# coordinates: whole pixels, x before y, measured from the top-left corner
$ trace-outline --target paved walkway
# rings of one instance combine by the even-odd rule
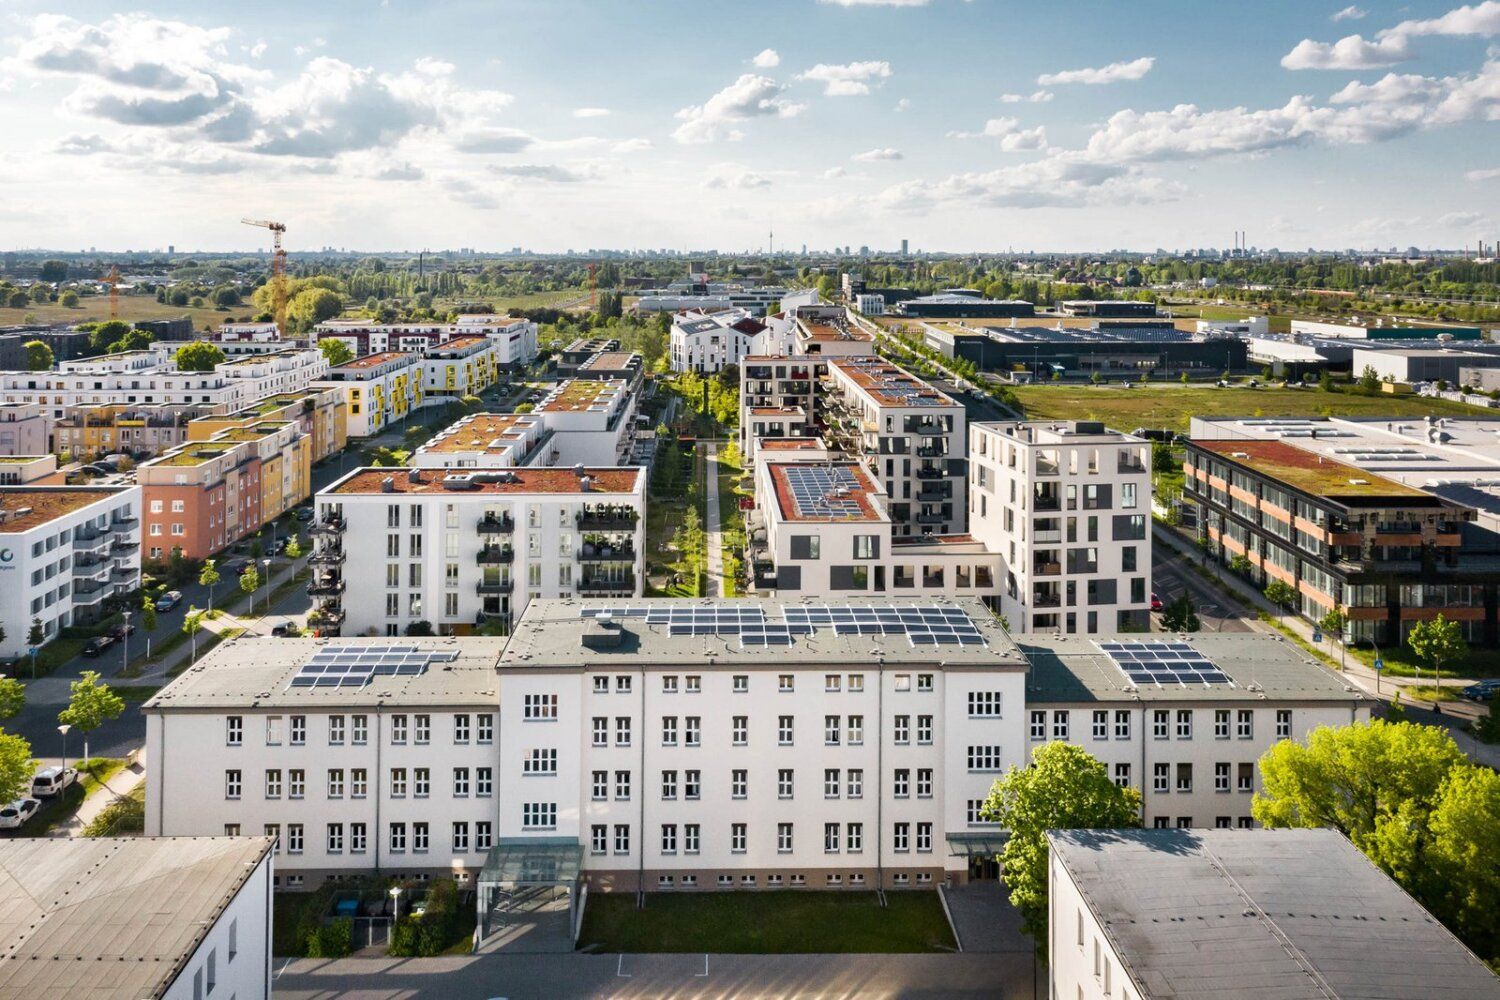
[[[1021,931],[1022,915],[1010,904],[1005,886],[1000,881],[975,881],[965,885],[943,889],[963,953],[1010,953],[1028,955],[1034,952],[1033,939]]]
[[[705,525],[706,547],[706,597],[722,596],[724,592],[722,539],[718,472],[716,462],[717,444],[709,443],[705,447],[706,489],[706,512]]]
[[[50,832],[49,836],[59,838],[69,838],[81,836],[82,832],[103,810],[117,799],[128,794],[145,780],[144,747],[132,763],[110,778],[101,788],[96,790],[85,799],[74,816],[67,822],[59,825]]]

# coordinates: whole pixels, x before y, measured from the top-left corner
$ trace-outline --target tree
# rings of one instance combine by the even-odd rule
[[[149,594],[143,594],[142,599],[142,627],[146,635],[146,655],[149,659],[150,654],[151,634],[158,626],[158,614],[155,603]]]
[[[101,683],[101,675],[95,671],[85,671],[77,681],[72,682],[69,705],[58,716],[59,723],[70,725],[84,735],[84,761],[89,760],[88,735],[104,723],[120,716],[125,708],[124,700],[105,684]]]
[[[239,577],[239,587],[244,594],[249,595],[253,594],[258,588],[259,584],[259,575],[254,564],[252,562]]]
[[[68,264],[64,261],[52,259],[43,262],[39,270],[39,276],[42,281],[51,282],[58,282],[66,280],[68,272]]]
[[[1236,554],[1231,557],[1228,562],[1228,568],[1233,572],[1243,576],[1247,576],[1251,573],[1252,565],[1247,556],[1243,554]]]
[[[59,298],[59,303],[65,308],[77,308],[79,304],[79,297],[76,291],[68,290],[61,294]]]
[[[1280,579],[1274,579],[1266,585],[1263,591],[1265,598],[1282,612],[1283,616],[1297,599],[1297,592],[1291,585]]]
[[[341,340],[334,338],[325,338],[318,341],[318,347],[331,367],[336,367],[346,364],[355,358],[354,352]]]
[[[1012,765],[992,788],[982,807],[982,817],[1008,830],[1010,835],[1000,857],[1004,879],[1010,890],[1010,899],[1024,917],[1023,929],[1032,934],[1040,951],[1047,943],[1048,850],[1046,832],[1053,829],[1106,829],[1138,826],[1141,801],[1139,790],[1115,785],[1104,764],[1077,745],[1055,740],[1034,750],[1030,766],[1023,769]]]
[[[1330,644],[1330,653],[1336,635],[1342,645],[1344,641],[1344,630],[1348,620],[1347,613],[1336,605],[1320,617],[1317,624],[1327,637]]]
[[[1418,658],[1426,661],[1432,666],[1437,686],[1441,688],[1441,669],[1443,664],[1464,658],[1469,650],[1458,623],[1448,621],[1440,612],[1435,618],[1419,622],[1411,628],[1406,644]]]
[[[0,678],[0,719],[7,719],[15,716],[24,708],[26,700],[24,685],[18,680],[13,678]]]
[[[29,742],[20,736],[0,730],[0,800],[11,802],[28,794],[36,765]]]
[[[178,369],[182,371],[205,372],[212,371],[216,365],[224,362],[225,354],[217,345],[202,341],[196,341],[187,344],[177,350],[175,357]]]
[[[1482,956],[1500,955],[1500,908],[1494,904],[1500,897],[1500,774],[1481,766],[1468,766],[1457,769],[1448,779],[1429,818],[1428,830],[1431,841],[1423,857],[1431,881],[1420,897],[1439,919]]]
[[[291,325],[300,330],[310,330],[319,323],[338,315],[343,310],[343,297],[336,291],[321,287],[306,287],[296,293],[291,299],[287,308],[287,315]]]
[[[1367,395],[1374,395],[1378,393],[1380,388],[1380,378],[1373,365],[1366,365],[1361,374],[1358,383],[1360,391]]]
[[[39,304],[50,302],[51,294],[46,284],[39,283],[32,286],[30,294],[32,302]]]
[[[303,548],[298,535],[293,534],[286,545],[285,554],[288,559],[293,560],[300,558],[303,553]]]
[[[1196,613],[1190,596],[1185,593],[1177,598],[1165,604],[1161,613],[1161,623],[1164,631],[1173,632],[1197,632],[1201,627],[1201,623]]]
[[[55,363],[54,352],[48,344],[40,340],[30,340],[23,345],[27,356],[28,371],[50,371]]]
[[[221,581],[221,576],[216,567],[216,560],[209,559],[205,561],[198,577],[198,583],[208,589],[208,609],[211,613],[213,606],[213,588]]]
[[[428,637],[434,635],[433,627],[427,620],[418,620],[410,623],[406,628],[404,634],[408,636],[423,637]]]
[[[225,285],[216,289],[213,294],[214,304],[219,307],[228,308],[238,305],[240,301],[240,296],[238,290],[232,286]]]
[[[1168,443],[1161,441],[1152,441],[1152,471],[1157,473],[1170,472],[1180,469],[1180,465],[1176,460],[1171,447]]]
[[[110,345],[130,333],[132,328],[128,323],[118,320],[111,320],[100,324],[89,332],[90,349],[96,353],[104,353]]]

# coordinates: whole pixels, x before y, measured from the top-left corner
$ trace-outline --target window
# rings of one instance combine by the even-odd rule
[[[405,714],[392,715],[391,722],[391,741],[393,745],[404,745],[408,738],[408,718]]]
[[[1129,710],[1116,710],[1114,718],[1114,737],[1118,740],[1129,740],[1131,736],[1131,714]]]
[[[835,799],[839,797],[840,791],[840,771],[837,769],[825,769],[825,778],[824,795],[826,799]]]
[[[1183,829],[1191,828],[1193,824],[1191,816],[1179,816],[1176,820],[1176,828]]]
[[[662,719],[662,746],[676,746],[678,741],[677,717],[673,716],[664,716]]]
[[[628,855],[630,851],[630,828],[628,824],[617,824],[614,828],[614,854],[619,855]]]
[[[305,745],[306,739],[306,717],[302,715],[292,715],[290,719],[290,744],[296,746]]]
[[[1116,785],[1123,788],[1130,786],[1130,775],[1131,767],[1129,763],[1116,763],[1114,766],[1114,781]]]
[[[1191,792],[1193,783],[1192,778],[1192,763],[1178,763],[1176,766],[1176,790],[1181,793]]]
[[[1153,711],[1153,739],[1164,740],[1169,737],[1169,723],[1170,715],[1169,710],[1159,709]]]
[[[847,722],[847,743],[852,746],[863,744],[863,715],[849,715]]]
[[[678,833],[677,824],[662,824],[661,829],[661,845],[660,850],[662,854],[673,854],[677,852]]]
[[[389,827],[389,850],[394,853],[400,853],[405,852],[407,844],[407,831],[405,822],[392,822]]]
[[[1153,767],[1153,792],[1164,793],[1169,792],[1169,782],[1170,778],[1169,763],[1155,763]]]
[[[474,823],[475,851],[488,852],[493,846],[493,826],[491,821],[478,821]]]
[[[615,745],[618,747],[629,747],[631,744],[631,721],[630,717],[621,716],[616,718],[616,732]]]
[[[836,746],[840,744],[841,727],[841,721],[840,716],[834,715],[829,715],[825,717],[825,745],[832,746]]]
[[[850,768],[846,773],[846,794],[848,798],[855,799],[862,797],[863,768]]]
[[[1228,792],[1230,789],[1230,764],[1227,762],[1217,762],[1214,766],[1214,788],[1215,792]]]
[[[683,825],[683,848],[685,854],[697,854],[700,849],[700,825],[695,823]]]
[[[266,769],[265,774],[265,797],[269,799],[280,798],[282,793],[282,773],[280,769]]]
[[[1054,710],[1052,714],[1052,739],[1066,740],[1069,738],[1069,723],[1070,712],[1066,710]]]
[[[892,848],[895,852],[905,852],[910,850],[909,836],[910,832],[910,824],[906,822],[898,822],[893,825]]]
[[[917,690],[920,692],[929,692],[933,691],[934,679],[934,674],[917,674]]]
[[[732,719],[732,746],[745,746],[748,742],[748,716],[734,716]]]
[[[605,801],[608,797],[608,772],[604,770],[596,770],[592,772],[591,793],[593,801]]]
[[[413,796],[419,798],[429,797],[430,791],[430,769],[425,767],[413,768],[412,774]]]
[[[1002,692],[998,691],[977,691],[968,693],[968,713],[970,717],[979,718],[1001,718]]]
[[[916,826],[916,851],[929,853],[933,850],[932,839],[932,822],[918,822]]]
[[[701,675],[688,675],[685,679],[685,691],[690,694],[701,692]]]
[[[793,849],[793,823],[778,823],[777,844],[778,853],[791,853]]]
[[[677,796],[677,787],[678,779],[676,770],[663,770],[661,781],[661,795],[664,800],[675,800]]]
[[[1226,709],[1215,710],[1214,717],[1214,735],[1215,739],[1228,739],[1230,736],[1230,711]]]
[[[984,799],[971,799],[966,801],[966,823],[972,825],[989,824],[989,820],[985,818],[983,809],[984,805]]]
[[[910,771],[906,768],[898,768],[894,770],[892,792],[893,796],[899,798],[904,798],[909,796],[909,787]]]
[[[238,769],[227,769],[225,773],[225,799],[240,799],[242,790],[242,772]]]
[[[328,741],[330,745],[343,745],[345,741],[346,721],[344,715],[331,715],[328,719]]]
[[[412,849],[414,853],[424,853],[429,850],[430,840],[429,823],[425,822],[413,822],[412,827]]]
[[[732,689],[733,693],[748,693],[748,683],[749,679],[748,675],[734,675],[732,679]]]
[[[631,772],[627,770],[616,770],[615,775],[615,798],[619,801],[629,801],[631,793]]]
[[[1032,710],[1030,714],[1030,739],[1035,740],[1044,740],[1046,736],[1047,715],[1045,710]]]
[[[778,772],[778,798],[783,799],[790,799],[794,797],[794,771],[791,769],[780,769]]]
[[[1108,740],[1108,716],[1109,714],[1107,710],[1094,710],[1092,713],[1092,735],[1095,740]]]
[[[454,714],[453,720],[454,740],[455,744],[465,744],[469,742],[471,730],[470,721],[470,715],[466,713]]]
[[[1193,714],[1191,709],[1179,709],[1176,714],[1176,739],[1192,739],[1192,724]]]
[[[455,767],[452,772],[454,797],[468,797],[470,788],[470,770],[466,767]]]
[[[475,793],[477,797],[490,797],[493,792],[493,770],[490,766],[475,768]]]
[[[327,770],[327,794],[329,798],[342,798],[344,794],[345,782],[345,774],[342,768]]]
[[[911,690],[911,679],[910,674],[899,673],[894,675],[893,684],[894,690],[898,692],[906,692]]]
[[[344,831],[342,823],[328,823],[327,828],[327,852],[331,854],[343,853]]]
[[[469,824],[465,821],[453,821],[452,826],[452,848],[455,853],[467,852],[469,848]]]
[[[1253,789],[1254,775],[1254,763],[1239,763],[1237,770],[1237,790],[1241,792],[1251,792]]]
[[[662,693],[676,693],[678,690],[678,677],[675,675],[664,675],[662,678]]]
[[[603,747],[608,745],[608,721],[606,717],[592,717],[592,745],[595,747]]]
[[[1002,770],[1001,757],[1001,745],[970,745],[967,750],[968,768],[969,772],[996,772]]]
[[[407,773],[405,768],[392,768],[390,774],[390,794],[394,797],[405,797],[407,790]]]
[[[1236,738],[1241,739],[1253,739],[1253,710],[1245,709],[1239,709],[1236,715]]]
[[[1251,829],[1253,826],[1253,818],[1250,816],[1242,816],[1238,818],[1236,825],[1238,828],[1245,829]]]
[[[684,746],[701,746],[701,717],[695,716],[686,716],[684,720]]]
[[[595,694],[608,693],[609,689],[609,676],[597,675],[593,679],[593,689]]]
[[[700,798],[701,780],[701,772],[696,769],[689,769],[684,771],[683,792],[685,799],[694,800]]]
[[[523,803],[523,829],[554,829],[556,825],[556,803]]]
[[[825,692],[838,692],[841,687],[841,675],[837,674],[829,674],[825,676]]]
[[[553,748],[535,748],[528,751],[523,761],[523,774],[557,774],[557,750]]]
[[[482,713],[477,716],[476,741],[481,744],[492,744],[494,740],[494,732],[495,718],[493,713]]]
[[[778,716],[778,745],[785,746],[789,746],[793,745],[794,736],[793,725],[793,717],[788,715]]]
[[[288,797],[292,799],[302,799],[305,795],[305,770],[298,768],[288,769]]]
[[[825,843],[824,847],[825,853],[837,853],[839,850],[840,838],[840,825],[837,823],[825,823]]]
[[[859,822],[846,824],[846,851],[853,853],[862,852],[863,824]]]
[[[782,674],[778,676],[778,691],[785,693],[794,692],[794,675],[790,674]]]
[[[896,715],[893,719],[892,733],[894,743],[901,745],[909,743],[910,739],[910,715]]]
[[[304,824],[287,824],[287,854],[302,854],[304,849]]]
[[[732,769],[731,791],[732,797],[738,799],[742,799],[747,797],[747,770],[743,769]]]
[[[431,731],[431,716],[427,714],[418,714],[413,716],[413,742],[417,745],[425,745],[430,743]]]
[[[368,716],[361,714],[351,716],[351,741],[353,745],[365,745],[368,741]]]
[[[554,694],[528,694],[523,697],[523,719],[527,721],[557,720],[558,704],[558,696]]]
[[[242,746],[244,729],[242,716],[227,716],[226,721],[226,745],[234,747]]]
[[[608,835],[607,824],[593,824],[591,828],[591,853],[601,855],[607,853],[608,843]]]
[[[1288,709],[1279,709],[1276,713],[1276,739],[1287,739],[1292,737],[1292,711]]]

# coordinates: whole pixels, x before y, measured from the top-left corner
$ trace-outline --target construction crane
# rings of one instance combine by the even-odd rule
[[[101,280],[110,286],[109,299],[111,321],[118,319],[119,309],[119,294],[118,287],[122,279],[119,273],[118,266],[111,266],[110,272]]]
[[[286,252],[282,244],[282,236],[288,227],[283,223],[265,220],[242,218],[243,224],[264,228],[271,232],[273,240],[273,248],[271,282],[272,290],[273,314],[279,331],[284,335],[286,331],[287,290],[286,285]]]

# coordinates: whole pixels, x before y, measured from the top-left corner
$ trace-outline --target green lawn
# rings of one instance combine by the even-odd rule
[[[935,891],[887,892],[888,907],[880,908],[874,892],[778,891],[647,894],[645,909],[636,910],[634,893],[592,894],[587,902],[580,946],[608,952],[704,952],[738,954],[814,953],[889,953],[951,951],[955,943]]]
[[[153,295],[128,295],[122,293],[119,302],[119,319],[132,324],[144,320],[174,319],[186,316],[191,318],[195,329],[214,327],[240,317],[254,314],[256,310],[246,303],[221,312],[213,307],[196,308],[185,306],[174,306],[158,303]],[[29,303],[23,309],[0,308],[0,324],[14,322],[19,323],[27,313],[34,314],[39,322],[76,324],[91,321],[106,321],[111,318],[108,296],[82,296],[78,308],[67,308],[58,303]]]
[[[1250,417],[1385,416],[1418,419],[1429,414],[1474,417],[1489,415],[1491,411],[1449,401],[1408,396],[1368,395],[1307,389],[1148,385],[1127,389],[1119,385],[1019,385],[1012,390],[1025,409],[1028,420],[1100,420],[1115,429],[1129,431],[1139,426],[1187,431],[1190,417]]]
[[[1467,655],[1460,661],[1444,666],[1439,676],[1444,680],[1495,677],[1500,675],[1500,650],[1471,647]],[[1431,681],[1435,677],[1431,666],[1416,659],[1407,646],[1387,647],[1381,646],[1380,653],[1385,674],[1389,676]],[[1374,650],[1365,648],[1350,648],[1349,655],[1360,660],[1368,666],[1373,666]]]
[[[42,805],[37,814],[12,835],[22,837],[46,837],[55,828],[71,819],[87,797],[102,788],[103,784],[125,767],[125,760],[116,758],[92,758],[73,762],[80,772],[78,780],[56,797],[41,800]],[[45,758],[41,761],[44,766],[54,762]]]

